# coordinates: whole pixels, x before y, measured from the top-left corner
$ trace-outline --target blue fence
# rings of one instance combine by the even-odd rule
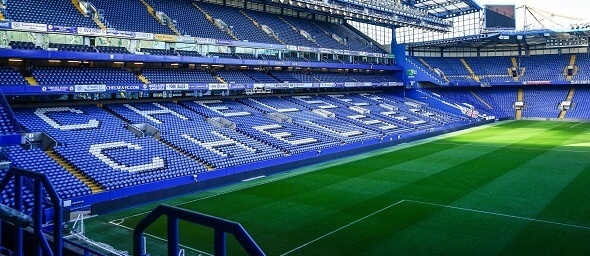
[[[212,216],[166,205],[160,205],[138,223],[133,232],[133,254],[140,256],[146,255],[144,239],[144,233],[147,228],[163,216],[167,216],[167,241],[168,255],[178,255],[179,251],[179,232],[178,221],[181,220],[200,225],[210,228],[214,230],[214,255],[218,256],[222,256],[226,255],[226,234],[230,234],[234,236],[239,243],[250,256],[261,256],[266,255],[242,226],[238,223]]]

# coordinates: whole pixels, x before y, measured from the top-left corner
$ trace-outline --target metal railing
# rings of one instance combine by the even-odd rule
[[[146,255],[145,249],[144,233],[148,227],[154,223],[162,216],[166,216],[167,220],[167,255],[178,255],[179,251],[179,220],[197,224],[214,230],[214,255],[219,256],[225,256],[227,251],[226,236],[227,233],[232,234],[244,249],[248,255],[255,256],[264,256],[265,254],[242,226],[238,223],[212,216],[167,205],[160,205],[137,224],[133,232],[133,255],[140,256]]]

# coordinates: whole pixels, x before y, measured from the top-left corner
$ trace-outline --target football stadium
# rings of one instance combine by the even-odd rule
[[[587,2],[575,0],[552,3],[548,1],[408,0],[0,0],[0,255],[434,255],[589,255],[590,249],[590,57],[589,49],[590,19],[584,18]]]

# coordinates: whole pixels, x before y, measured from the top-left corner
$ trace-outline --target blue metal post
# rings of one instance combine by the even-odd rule
[[[226,249],[225,251],[226,245],[226,234],[222,230],[216,229],[214,231],[214,255],[217,256],[226,256]]]
[[[175,216],[168,215],[167,218],[168,225],[167,228],[168,250],[168,255],[173,256],[177,256],[178,254],[179,248],[178,243],[179,245],[179,239],[178,220]]]
[[[15,199],[14,197],[15,202],[14,207],[15,205],[15,210],[22,212],[22,177],[20,174],[16,174],[14,183],[15,189]],[[16,255],[23,255],[23,237],[22,228],[15,225],[15,251]]]
[[[42,249],[41,238],[43,235],[41,231],[42,227],[42,209],[43,211],[42,203],[41,180],[38,179],[34,180],[34,210],[33,214],[34,224],[34,246],[35,256],[42,256]]]

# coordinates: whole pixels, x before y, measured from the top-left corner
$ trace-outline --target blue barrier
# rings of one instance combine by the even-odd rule
[[[213,64],[247,65],[268,66],[279,66],[290,67],[294,66],[305,67],[318,67],[341,68],[352,69],[354,68],[376,70],[403,70],[401,66],[378,65],[358,64],[348,63],[348,64],[309,62],[275,61],[266,61],[218,58],[183,56],[164,56],[156,55],[124,54],[94,53],[75,52],[34,50],[8,49],[0,49],[0,58],[14,58],[37,59],[79,60],[98,61],[107,61],[112,62],[116,61],[129,62],[148,62],[171,63],[190,63]]]
[[[34,255],[50,255],[61,256],[63,251],[63,233],[61,225],[62,221],[62,201],[45,174],[17,168],[10,168],[6,175],[0,183],[0,191],[5,191],[10,181],[14,178],[14,210],[21,212],[23,211],[23,192],[24,182],[23,178],[29,178],[33,180],[33,186],[34,202],[33,211]],[[53,207],[53,234],[54,241],[51,247],[43,233],[43,216],[44,212],[43,205],[45,193],[48,195]],[[23,227],[16,226],[14,236],[14,251],[16,255],[24,255],[23,248]]]
[[[226,233],[232,234],[249,255],[258,256],[266,255],[242,226],[238,223],[212,216],[166,205],[159,205],[136,225],[133,232],[133,254],[140,256],[146,255],[142,248],[145,248],[144,237],[144,233],[148,227],[154,223],[158,219],[163,216],[167,216],[167,235],[168,255],[178,255],[179,249],[179,239],[178,220],[181,220],[201,225],[209,228],[214,229],[214,255],[218,256],[222,256],[226,255]]]

